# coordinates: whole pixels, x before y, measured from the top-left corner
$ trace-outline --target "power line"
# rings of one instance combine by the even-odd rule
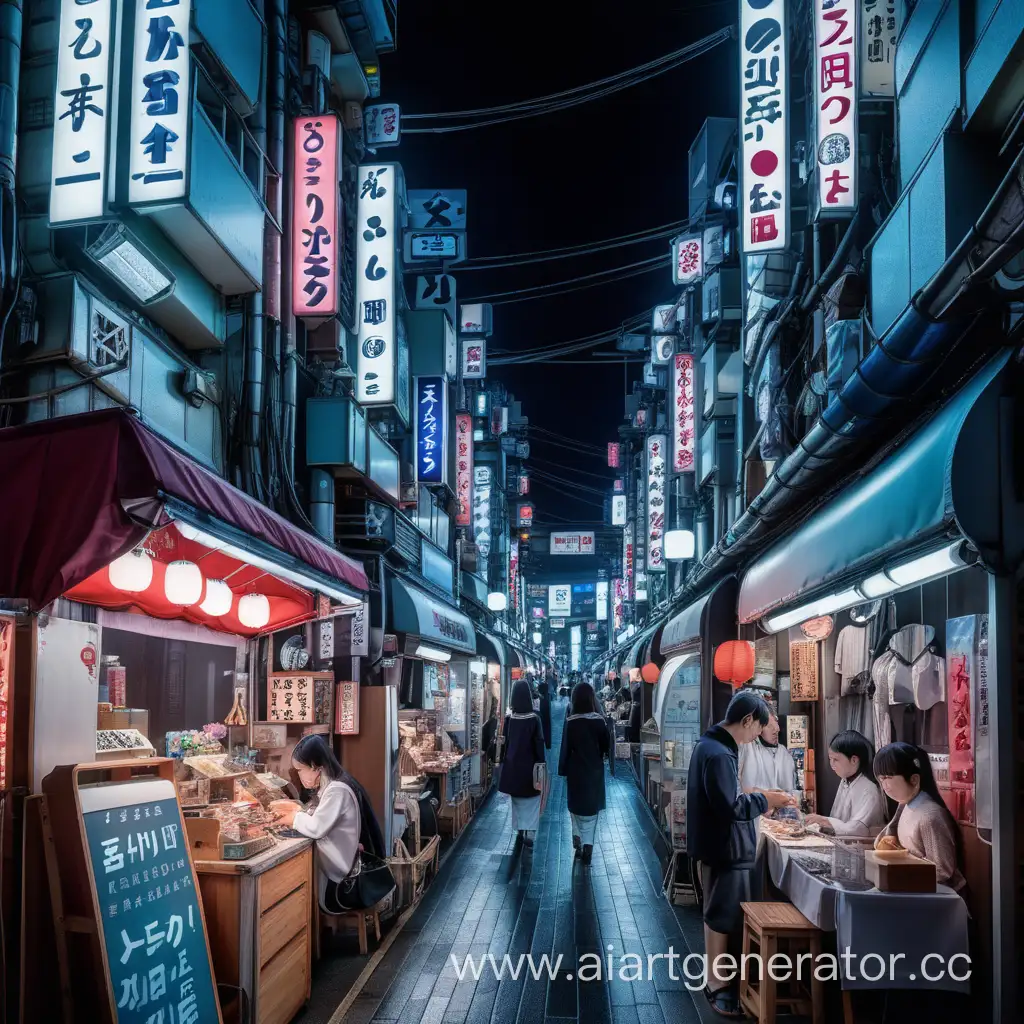
[[[600,474],[557,463],[535,456],[531,456],[529,463],[530,466],[538,462],[555,469],[575,473],[602,480],[611,483],[608,474]]]
[[[597,454],[603,454],[604,448],[600,445],[591,444],[549,429],[540,426],[536,424],[531,424],[528,429],[534,433],[544,435],[565,442],[577,445],[582,449],[585,449]]]
[[[584,456],[603,459],[606,457],[606,452],[599,454],[581,449],[552,440],[541,437],[533,439],[532,444],[543,444],[550,445],[568,450]]]

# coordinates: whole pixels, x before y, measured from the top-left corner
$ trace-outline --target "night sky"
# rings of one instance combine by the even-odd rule
[[[736,114],[736,49],[733,41],[641,85],[565,111],[461,132],[405,135],[399,149],[386,154],[402,162],[409,188],[468,188],[469,257],[512,254],[597,241],[670,224],[687,217],[687,152],[705,117]],[[382,60],[382,98],[399,101],[404,114],[455,111],[520,101],[577,86],[641,65],[735,22],[736,1],[652,0],[642,3],[522,0],[508,5],[465,0],[401,3],[397,52]],[[489,374],[512,390],[532,424],[600,446],[615,439],[624,414],[623,397],[642,372],[642,364],[629,366],[629,389],[622,364],[593,359],[586,365],[555,366],[548,364],[494,367]],[[675,300],[668,265],[639,276],[563,295],[495,305],[491,349],[514,350],[553,344],[612,329],[657,303]],[[461,304],[479,296],[558,281],[639,261],[669,251],[663,239],[585,256],[512,268],[464,271],[454,267]],[[557,517],[585,523],[601,519],[601,510],[533,481],[539,518]],[[558,474],[540,459],[602,474],[603,461],[544,444],[531,434],[531,464]],[[579,476],[578,481],[602,487],[601,480]],[[422,127],[426,122],[403,122],[403,127]]]

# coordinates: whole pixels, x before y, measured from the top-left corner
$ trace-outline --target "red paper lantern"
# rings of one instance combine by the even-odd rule
[[[656,664],[649,662],[641,668],[641,677],[645,683],[652,684],[657,682],[660,674],[660,670]]]
[[[735,687],[741,686],[753,677],[755,669],[755,660],[754,645],[748,641],[732,640],[719,645],[714,654],[714,675],[717,680],[729,683]]]

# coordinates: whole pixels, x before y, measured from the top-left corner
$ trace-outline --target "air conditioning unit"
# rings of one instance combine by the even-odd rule
[[[331,45],[329,39],[319,31],[309,30],[306,35],[306,66],[313,66],[326,78],[330,78],[331,60]]]

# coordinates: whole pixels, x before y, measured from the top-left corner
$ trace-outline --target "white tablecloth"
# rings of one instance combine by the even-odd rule
[[[939,885],[935,894],[908,894],[886,893],[873,889],[863,892],[845,891],[810,873],[790,855],[798,848],[784,847],[769,839],[766,845],[769,872],[774,883],[811,922],[823,930],[837,932],[837,948],[840,954],[841,984],[844,989],[881,988],[922,988],[969,992],[970,980],[956,980],[969,972],[969,962],[961,958],[950,963],[950,957],[968,953],[968,914],[965,902],[951,888]],[[841,959],[846,949],[854,956],[852,960]],[[946,965],[957,977],[948,977]]]

